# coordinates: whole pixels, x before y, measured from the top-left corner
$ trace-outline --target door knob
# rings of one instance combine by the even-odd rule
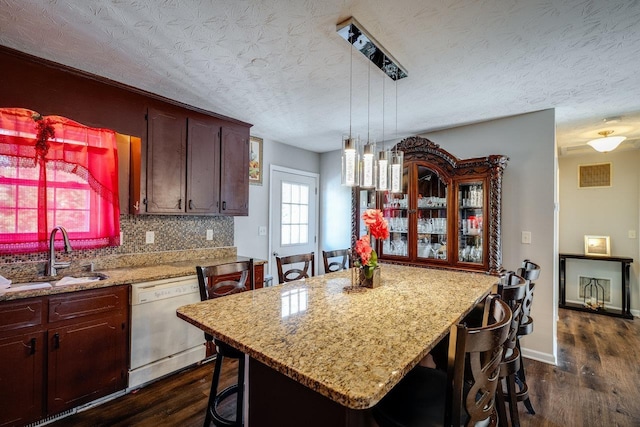
[[[279,256],[279,254],[278,253],[274,251],[272,254],[274,256]]]

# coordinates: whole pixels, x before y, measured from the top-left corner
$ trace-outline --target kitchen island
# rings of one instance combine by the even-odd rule
[[[343,271],[180,307],[177,311],[178,316],[247,354],[249,358],[248,379],[248,426],[366,425],[369,410],[448,333],[450,326],[456,323],[489,293],[498,278],[488,275],[385,264],[381,266],[382,287],[349,294],[342,289],[350,284],[350,271]]]

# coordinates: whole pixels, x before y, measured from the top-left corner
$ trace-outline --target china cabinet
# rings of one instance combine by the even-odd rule
[[[353,231],[352,244],[365,232],[360,218],[363,210],[374,206],[381,210],[388,222],[390,233],[389,239],[375,243],[380,261],[487,272],[496,275],[501,269],[500,217],[501,213],[501,183],[507,157],[499,155],[460,160],[426,138],[410,137],[397,144],[396,149],[404,152],[403,184],[401,193],[367,191],[360,189],[354,190],[352,227]]]

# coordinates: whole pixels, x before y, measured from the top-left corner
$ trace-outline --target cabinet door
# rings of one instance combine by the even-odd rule
[[[45,332],[39,331],[27,334],[21,334],[8,338],[0,339],[0,389],[0,426],[11,425],[24,425],[42,418],[43,414],[43,386],[44,364],[46,348]]]
[[[485,243],[488,241],[485,223],[487,219],[485,213],[486,199],[485,195],[486,183],[484,179],[470,179],[458,183],[457,190],[456,206],[458,219],[457,224],[457,253],[455,254],[457,263],[473,268],[483,267],[487,265],[487,249]]]
[[[126,387],[127,373],[127,354],[126,350],[127,326],[122,316],[113,315],[101,319],[62,327],[49,329],[48,382],[48,413],[51,415],[113,393]]]
[[[387,258],[408,258],[410,241],[409,236],[410,227],[409,223],[410,219],[410,211],[409,194],[410,188],[409,184],[410,176],[408,167],[405,167],[403,174],[402,193],[395,193],[387,192],[382,196],[383,214],[388,223],[390,235],[388,239],[383,241],[379,246],[380,256]]]
[[[187,202],[186,209],[188,213],[201,214],[213,214],[219,212],[220,179],[220,124],[214,121],[206,122],[189,118],[187,150]]]
[[[448,261],[449,252],[447,248],[449,224],[449,219],[447,214],[449,187],[447,179],[434,169],[425,164],[417,164],[415,169],[416,175],[414,180],[416,189],[416,214],[415,223],[416,229],[415,258],[420,261],[439,262],[443,263]]]
[[[185,182],[186,176],[185,172],[186,132],[186,119],[182,114],[149,109],[148,118],[148,124],[146,192],[146,213],[185,213]]]
[[[220,213],[228,215],[248,215],[249,171],[249,128],[237,128],[224,126],[221,132],[221,206]]]

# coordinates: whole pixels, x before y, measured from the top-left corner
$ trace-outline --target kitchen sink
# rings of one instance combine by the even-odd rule
[[[3,291],[6,292],[15,292],[27,290],[42,289],[48,289],[55,287],[88,283],[95,281],[105,280],[109,277],[103,273],[93,272],[88,272],[75,275],[63,276],[42,276],[37,278],[32,281],[19,283],[12,283],[10,288]]]

